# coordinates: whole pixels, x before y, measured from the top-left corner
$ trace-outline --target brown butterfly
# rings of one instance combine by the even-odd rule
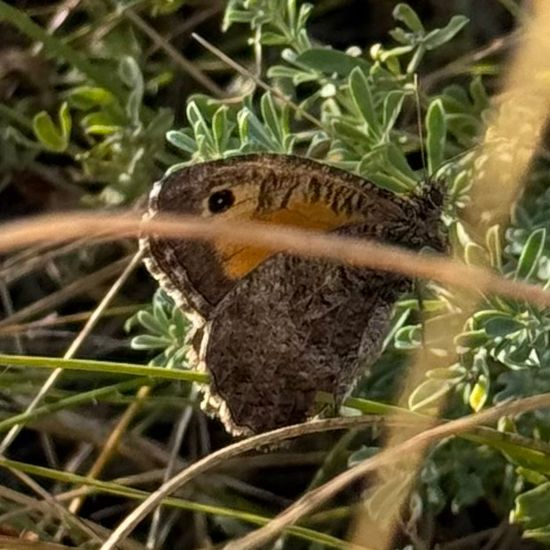
[[[348,394],[357,378],[379,356],[394,304],[404,292],[410,291],[413,281],[401,275],[269,251],[256,246],[233,244],[229,236],[212,243],[152,236],[141,240],[148,269],[177,304],[194,315],[196,328],[193,339],[200,366],[210,373],[211,385],[204,402],[207,409],[218,414],[228,430],[235,434],[255,433],[303,421],[312,414],[316,391],[331,393],[338,404]],[[426,185],[420,194],[397,195],[353,174],[303,158],[283,155],[257,154],[199,164],[181,169],[157,183],[150,196],[149,216],[164,213],[193,215],[215,219],[260,221],[372,239],[417,250],[426,246],[442,251],[447,244],[441,220],[444,196],[440,185]]]

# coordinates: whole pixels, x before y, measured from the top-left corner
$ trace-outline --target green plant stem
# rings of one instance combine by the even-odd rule
[[[138,387],[146,382],[146,379],[138,378],[99,388],[86,392],[79,393],[52,403],[48,403],[29,412],[25,412],[10,417],[0,422],[0,433],[6,431],[16,424],[23,424],[40,417],[61,410],[76,406],[91,401],[98,400],[113,393],[117,393]]]
[[[204,383],[208,383],[208,377],[206,374],[187,370],[177,370],[123,363],[108,362],[89,360],[66,359],[51,357],[30,357],[0,354],[0,363],[15,367],[29,367],[51,369],[49,370],[60,368],[66,370],[72,370],[135,376],[148,377],[155,379],[165,379]]]
[[[166,369],[125,363],[40,357],[30,357],[0,354],[0,363],[15,367],[30,367],[52,369],[62,368],[62,369],[144,377],[155,379],[165,379],[185,381],[189,382],[208,383],[208,374],[187,370]],[[550,447],[546,444],[516,435],[512,433],[502,432],[489,428],[477,428],[458,436],[475,443],[487,445],[504,453],[518,461],[535,465],[542,471],[550,472]],[[393,414],[405,415],[406,419],[410,419],[423,422],[429,421],[433,423],[434,419],[399,407],[359,398],[349,398],[344,402],[345,406],[358,410],[364,414],[383,415],[389,416]],[[332,399],[330,395],[319,392],[318,397],[319,403],[330,403]]]
[[[522,10],[520,6],[514,1],[516,0],[498,0],[501,5],[513,16],[519,18],[522,14]]]
[[[144,500],[150,493],[121,485],[114,482],[102,481],[83,476],[4,458],[0,458],[0,466],[24,472],[31,475],[54,480],[64,483],[88,486],[91,491],[120,496],[136,500]],[[213,515],[232,518],[256,525],[266,525],[271,518],[218,506],[213,506],[173,497],[168,497],[161,502],[165,505],[174,508]],[[349,548],[348,543],[335,537],[297,526],[287,528],[287,533],[306,540],[323,544],[325,547],[343,549]]]

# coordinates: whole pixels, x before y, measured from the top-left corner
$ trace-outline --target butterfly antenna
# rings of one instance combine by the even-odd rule
[[[192,36],[195,40],[219,59],[241,75],[252,80],[257,86],[270,93],[285,103],[299,115],[321,129],[330,136],[332,132],[322,124],[322,122],[303,109],[284,94],[279,91],[265,82],[258,76],[236,62],[201,36],[196,33],[192,33]]]

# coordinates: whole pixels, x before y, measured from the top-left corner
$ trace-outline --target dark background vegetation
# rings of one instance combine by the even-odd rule
[[[73,122],[68,148],[57,152],[41,145],[29,121],[43,110],[55,119],[68,90],[80,82],[71,65],[51,55],[49,48],[16,29],[14,23],[0,17],[0,161],[0,222],[26,215],[75,208],[139,207],[149,187],[169,166],[185,159],[183,154],[163,139],[166,131],[188,125],[186,106],[190,95],[211,93],[191,76],[160,45],[130,19],[116,16],[115,10],[122,2],[83,0],[79,2],[9,2],[43,27],[55,26],[54,36],[68,38],[68,43],[116,79],[119,58],[133,51],[146,84],[141,106],[149,120],[163,108],[168,115],[155,130],[121,137],[117,159],[109,155],[103,168],[85,162],[94,141]],[[135,250],[134,242],[103,244],[85,243],[59,255],[52,246],[0,258],[0,353],[61,357],[121,269],[105,274],[104,270]],[[515,466],[494,450],[459,441],[453,446],[442,445],[423,470],[418,491],[425,506],[414,528],[405,525],[394,541],[398,548],[543,548],[538,543],[520,538],[521,527],[507,523],[516,495],[533,486],[516,477]],[[197,502],[272,516],[306,490],[314,479],[326,479],[372,451],[380,442],[378,431],[353,434],[329,434],[304,438],[278,451],[241,457],[212,475],[196,482],[182,497]],[[418,71],[434,96],[450,83],[466,86],[480,74],[489,96],[498,91],[501,74],[515,42],[518,3],[493,0],[414,0],[411,4],[427,29],[443,27],[452,16],[462,13],[471,21],[460,34],[427,57]],[[193,40],[190,33],[195,31],[245,67],[254,68],[247,25],[234,25],[222,33],[224,2],[191,0],[182,2],[178,9],[165,0],[146,0],[132,8],[149,29],[153,29],[223,91],[235,96],[244,88],[235,72]],[[6,454],[14,460],[85,474],[90,468],[103,441],[134,397],[136,388],[30,421]],[[167,467],[186,404],[198,402],[187,385],[160,381],[131,423],[118,453],[114,453],[100,478],[112,479]],[[307,27],[312,39],[340,50],[356,45],[368,52],[372,43],[389,43],[388,33],[396,24],[392,14],[397,2],[386,0],[316,1]],[[149,307],[156,287],[142,267],[132,275],[108,312],[78,352],[78,357],[145,364],[159,351],[132,348],[131,339],[142,330],[139,319],[124,325],[138,310]],[[249,526],[239,518],[172,510],[164,512],[155,539],[158,548],[200,548],[243,533]],[[205,418],[196,406],[175,459],[179,467],[231,442],[217,421]],[[0,377],[0,410],[5,419],[25,408],[46,378],[45,370],[5,370]],[[79,515],[111,529],[135,506],[132,500],[99,494],[88,497]],[[380,361],[364,395],[383,401],[391,399],[390,387],[406,364],[407,352],[396,348]],[[48,395],[48,403],[123,380],[122,376],[68,372]],[[365,483],[350,488],[329,506],[335,511],[332,520],[307,526],[345,538],[353,506],[363,494]],[[529,220],[511,242],[510,263],[515,262],[531,230],[543,225],[547,200],[537,181],[533,182],[532,203],[524,199]],[[28,512],[0,525],[0,531],[12,535],[30,532],[43,541],[56,538],[56,523],[48,516]],[[136,141],[142,140],[146,156],[130,176],[133,185],[117,185],[116,175],[129,167],[123,152],[137,148]],[[2,468],[0,485],[23,494],[32,494],[21,480]],[[280,48],[264,49],[263,77],[269,66],[280,63]],[[39,479],[52,494],[71,487],[69,482]],[[284,548],[320,548],[319,543],[284,539]],[[12,511],[21,505],[0,495],[0,514]],[[170,317],[179,315],[157,294],[155,305]],[[423,169],[419,151],[410,151],[407,158],[415,170]],[[151,527],[143,523],[135,537],[144,542]],[[544,431],[546,424],[523,430],[526,436]],[[153,491],[162,478],[139,485]],[[67,534],[61,539],[69,546],[79,541]],[[516,383],[517,396],[532,393],[543,387],[521,391]],[[454,414],[467,412],[461,404]]]

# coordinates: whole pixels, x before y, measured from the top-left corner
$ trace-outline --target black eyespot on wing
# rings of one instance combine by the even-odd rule
[[[211,213],[216,214],[223,212],[227,210],[233,205],[235,201],[235,197],[232,191],[226,189],[215,192],[209,197],[208,202],[208,207]]]

